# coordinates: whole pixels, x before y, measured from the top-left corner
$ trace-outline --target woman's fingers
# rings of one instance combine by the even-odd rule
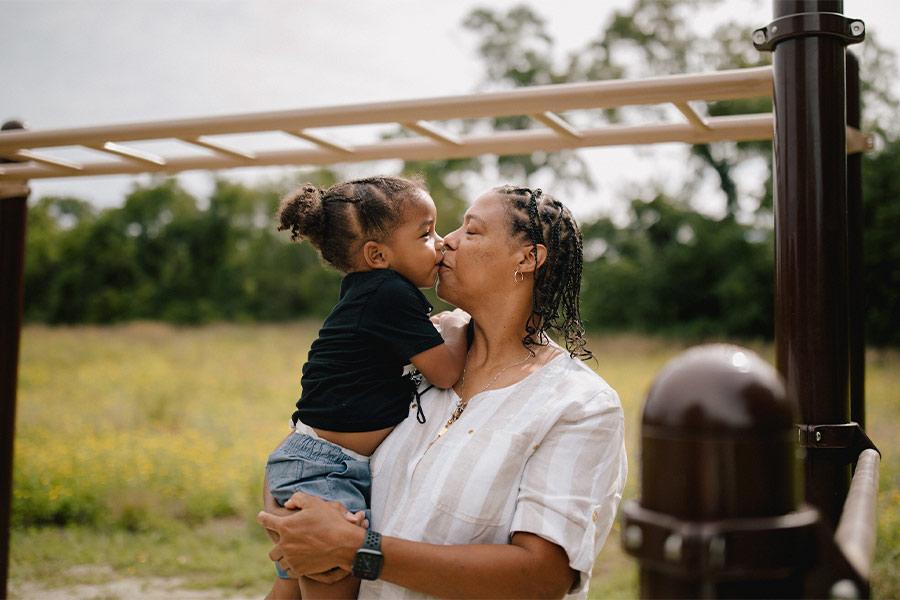
[[[338,502],[329,502],[317,497],[297,492],[285,504],[285,508],[295,508],[286,516],[275,515],[265,512],[260,512],[257,517],[257,521],[268,530],[272,530],[279,538],[268,556],[293,577],[326,571],[340,563],[333,557],[328,555],[329,540],[342,530],[345,534],[349,531],[357,530],[353,523],[348,522],[348,516],[354,519],[365,519],[363,514],[358,515],[351,514]],[[330,574],[324,577],[335,581],[342,578]]]
[[[260,511],[257,516],[257,522],[264,527],[267,531],[271,531],[277,534],[280,534],[281,525],[284,518],[269,513],[264,511]],[[277,539],[273,541],[277,543]]]
[[[267,535],[271,542],[275,544],[279,543],[281,538],[280,534],[276,531],[271,529],[265,529]]]
[[[322,573],[307,575],[308,578],[323,583],[330,584],[343,579],[349,575],[349,572],[336,566],[335,568],[329,570]]]
[[[308,506],[313,502],[322,500],[299,491],[293,494],[284,505],[285,508],[292,509],[301,509]]]

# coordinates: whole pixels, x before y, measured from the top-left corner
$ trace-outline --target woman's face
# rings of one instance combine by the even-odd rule
[[[478,198],[466,212],[461,227],[445,236],[444,241],[445,252],[439,271],[439,277],[436,289],[438,296],[450,304],[471,311],[477,304],[479,298],[488,298],[509,289],[521,254],[519,246],[509,235],[509,224],[507,218],[507,201],[503,193],[491,191]]]

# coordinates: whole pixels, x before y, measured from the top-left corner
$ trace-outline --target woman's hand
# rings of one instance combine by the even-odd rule
[[[263,481],[263,502],[265,511],[274,515],[288,516],[292,512],[278,505],[278,504],[270,492],[267,477]],[[267,535],[273,543],[277,544],[279,541],[279,534],[275,531],[267,528],[266,531]]]
[[[329,502],[297,491],[285,505],[285,509],[294,509],[286,517],[262,511],[258,514],[257,521],[271,533],[270,538],[277,536],[276,546],[269,553],[270,558],[293,577],[310,576],[317,580],[328,582],[343,578],[349,570],[357,549],[362,546],[365,534],[364,529],[354,522],[362,523],[362,513],[351,514],[338,502]],[[336,568],[344,572],[335,572]]]
[[[296,503],[292,503],[292,508],[281,507],[272,496],[266,478],[263,488],[263,497],[265,513],[259,513],[286,517],[296,512]],[[335,568],[322,573],[307,575],[311,579],[324,583],[332,583],[344,578],[350,573],[346,569]],[[364,529],[368,528],[369,522],[365,517],[365,510],[354,513],[344,510],[344,517],[350,522]],[[273,543],[278,544],[280,540],[280,534],[277,530],[266,527],[266,533]],[[270,557],[277,562],[279,558],[274,558],[270,551]]]

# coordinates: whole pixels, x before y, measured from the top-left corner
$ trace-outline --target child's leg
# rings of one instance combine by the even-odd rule
[[[305,577],[301,577],[299,586],[302,593],[302,598],[309,600],[327,599],[328,600],[354,600],[357,598],[360,581],[351,575],[349,575],[342,580],[329,584],[321,583]]]
[[[371,481],[368,461],[363,457],[346,455],[343,449],[327,441],[305,435],[292,434],[270,457],[267,467],[267,478],[270,494],[281,507],[294,492],[299,491],[331,501],[337,501],[353,513],[366,510]],[[305,577],[300,578],[298,587],[302,598],[307,600],[326,599],[357,599],[359,580],[349,575],[342,580],[329,584],[324,584]],[[271,593],[289,593],[281,582],[276,582]],[[301,477],[297,479],[298,471],[293,463],[302,462]],[[299,596],[283,596],[287,598],[296,598]]]
[[[276,577],[272,588],[265,598],[267,600],[300,600],[302,597],[298,580]]]

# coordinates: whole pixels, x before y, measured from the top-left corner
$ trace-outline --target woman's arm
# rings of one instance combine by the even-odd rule
[[[509,545],[436,545],[387,537],[382,538],[383,567],[380,578],[400,586],[430,595],[444,597],[496,598],[535,597],[560,598],[566,594],[575,580],[576,572],[569,567],[567,555],[562,548],[534,534],[515,532]],[[341,504],[329,502],[297,492],[285,506],[301,509],[287,518],[260,512],[258,520],[263,526],[278,533],[281,539],[269,555],[293,576],[316,573],[336,567],[350,570],[357,550],[362,546],[365,534],[364,530],[347,522],[343,517]]]

